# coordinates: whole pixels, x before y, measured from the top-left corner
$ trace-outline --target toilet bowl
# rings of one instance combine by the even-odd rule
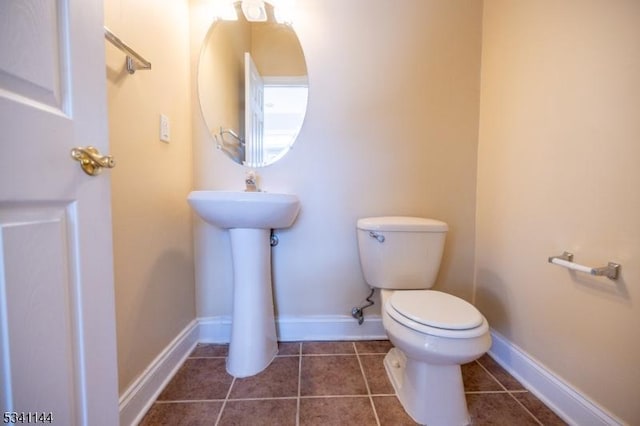
[[[491,343],[488,323],[482,314],[471,304],[455,296],[430,289],[434,285],[442,256],[448,224],[433,219],[406,217],[378,217],[359,219],[357,225],[358,243],[361,267],[366,282],[372,287],[381,289],[383,327],[394,346],[385,357],[384,366],[398,398],[405,411],[418,423],[433,426],[450,426],[470,424],[465,398],[460,365],[477,359],[489,350]]]
[[[383,326],[394,347],[385,357],[384,365],[398,398],[406,412],[418,423],[432,426],[466,425],[470,423],[466,405],[460,365],[475,360],[484,354],[492,345],[487,321],[474,307],[463,300],[451,295],[433,290],[420,290],[396,291],[382,290],[383,308]],[[415,309],[404,311],[394,296],[401,300],[407,296],[415,301],[415,307],[423,302],[427,302],[423,312],[418,316]],[[428,310],[429,303],[442,303],[443,299],[452,311],[436,313]]]

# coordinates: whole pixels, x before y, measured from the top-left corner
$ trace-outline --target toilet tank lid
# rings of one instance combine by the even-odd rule
[[[413,217],[395,216],[385,216],[383,217],[376,217],[362,218],[357,221],[357,228],[363,230],[375,231],[406,232],[444,232],[448,231],[448,225],[444,222],[434,219]]]

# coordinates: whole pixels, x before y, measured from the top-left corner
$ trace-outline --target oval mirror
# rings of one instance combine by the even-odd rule
[[[204,120],[219,149],[235,162],[252,168],[270,165],[285,155],[293,145],[301,128],[306,111],[308,92],[308,84],[306,63],[297,35],[290,25],[275,22],[272,5],[267,4],[267,22],[250,22],[245,19],[238,2],[236,6],[238,21],[214,21],[205,39],[200,55],[198,69],[198,95]]]

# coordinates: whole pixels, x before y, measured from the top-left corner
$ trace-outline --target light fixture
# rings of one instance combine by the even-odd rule
[[[265,22],[268,18],[267,9],[265,4],[265,0],[213,0],[213,12],[215,17],[224,20],[237,20],[238,18],[235,5],[240,3],[242,11],[247,21],[252,22]],[[275,20],[279,23],[292,23],[293,9],[296,0],[267,0],[266,3],[270,3],[273,7],[273,12]]]
[[[241,7],[244,14],[248,22],[263,22],[267,20],[267,15],[265,5],[263,0],[242,0]]]

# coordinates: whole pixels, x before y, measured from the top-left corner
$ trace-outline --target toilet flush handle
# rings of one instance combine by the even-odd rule
[[[385,239],[384,235],[374,231],[370,231],[369,233],[370,237],[377,239],[378,242],[383,243],[384,243]]]

